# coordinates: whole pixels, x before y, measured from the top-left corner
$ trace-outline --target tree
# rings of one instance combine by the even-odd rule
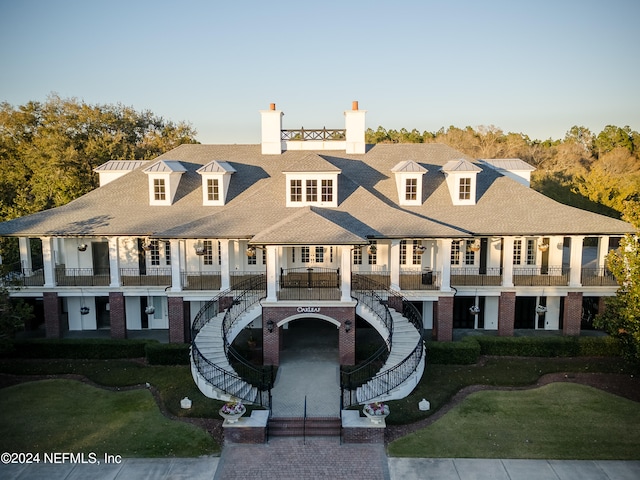
[[[624,218],[634,225],[636,232],[625,235],[620,244],[620,248],[610,253],[607,258],[608,267],[617,279],[619,286],[616,296],[607,299],[605,311],[597,316],[594,325],[605,330],[620,341],[625,355],[629,359],[640,363],[640,201],[627,202]]]
[[[8,291],[4,286],[0,285],[0,352],[7,348],[8,341],[13,338],[18,330],[22,329],[25,323],[34,317],[32,307],[26,303],[22,299],[14,300],[10,299]],[[0,283],[2,277],[0,272]]]

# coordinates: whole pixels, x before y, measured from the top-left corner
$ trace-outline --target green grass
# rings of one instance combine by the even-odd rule
[[[485,391],[472,394],[460,404],[430,426],[391,443],[388,449],[390,455],[409,457],[478,458],[580,459],[603,459],[640,460],[640,404],[590,387],[576,384],[551,384],[537,389],[521,391]]]
[[[566,372],[579,373],[587,372],[614,373],[633,373],[635,369],[620,358],[578,357],[572,358],[488,357],[483,365],[427,365],[421,382],[411,394],[404,399],[390,402],[391,413],[387,419],[387,424],[407,424],[426,418],[442,407],[461,389],[470,385],[483,385],[516,387],[534,385],[541,376],[548,373]],[[431,404],[431,411],[420,411],[417,407],[418,402],[425,397]]]
[[[0,399],[0,451],[44,453],[51,452],[96,453],[99,459],[106,453],[126,457],[186,457],[217,453],[221,448],[206,431],[192,425],[170,420],[161,414],[149,390],[137,390],[114,392],[98,388],[72,380],[57,379],[24,383],[3,389]]]

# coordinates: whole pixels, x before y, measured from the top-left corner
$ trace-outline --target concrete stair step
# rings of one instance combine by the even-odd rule
[[[271,418],[268,423],[269,435],[274,436],[339,436],[341,432],[341,422],[340,418],[328,417],[308,417],[305,419],[302,417],[289,417],[287,418]]]

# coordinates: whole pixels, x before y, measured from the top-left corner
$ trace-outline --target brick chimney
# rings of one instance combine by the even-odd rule
[[[283,111],[276,110],[276,104],[271,102],[269,110],[260,110],[262,122],[261,137],[262,154],[271,155],[279,155],[283,152],[281,137]]]
[[[363,154],[366,152],[365,135],[365,110],[359,110],[358,101],[352,101],[352,110],[344,112],[345,118],[346,140],[346,154]]]

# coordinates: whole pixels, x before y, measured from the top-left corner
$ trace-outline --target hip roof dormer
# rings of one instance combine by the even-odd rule
[[[448,161],[440,170],[444,173],[453,205],[461,206],[462,205],[475,205],[477,201],[477,174],[483,170],[466,159]]]
[[[172,205],[177,191],[181,176],[186,172],[186,168],[178,161],[170,160],[159,160],[143,170],[148,177],[149,199],[150,205],[157,206],[167,206]]]
[[[407,160],[397,163],[391,170],[395,176],[399,202],[400,205],[407,206],[416,206],[422,204],[423,194],[423,175],[429,171],[413,160]]]
[[[225,205],[230,183],[231,175],[237,171],[227,162],[214,160],[205,165],[197,170],[202,179],[203,205],[208,206],[221,206]]]

